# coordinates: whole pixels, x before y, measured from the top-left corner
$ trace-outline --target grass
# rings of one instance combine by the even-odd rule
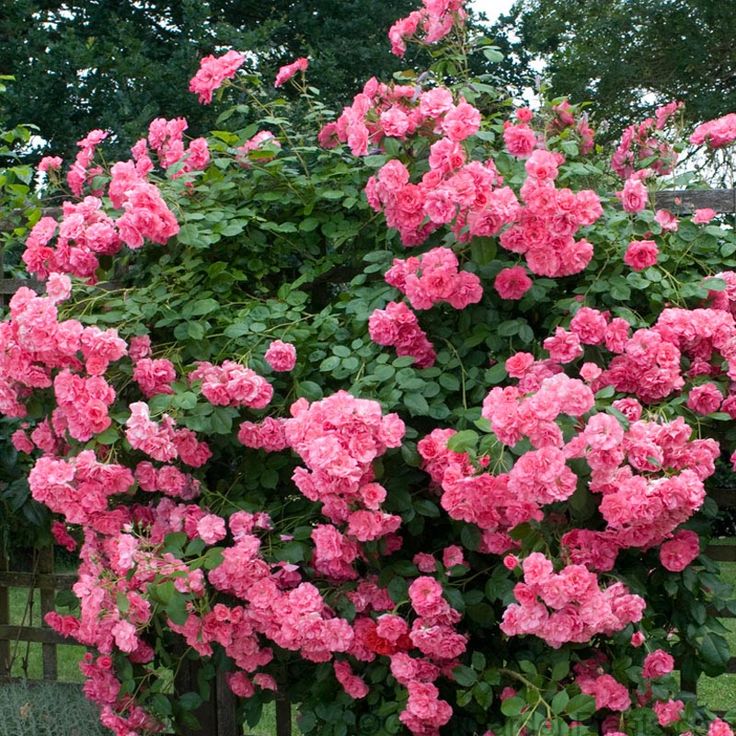
[[[27,684],[23,682],[0,686],[0,736],[23,736],[31,734],[41,736],[96,736],[109,733],[97,725],[95,708],[86,702],[79,689],[69,683],[78,684],[83,680],[77,664],[85,652],[83,646],[61,645],[57,647],[58,678],[64,685],[47,683]],[[728,710],[736,701],[736,675],[723,675],[717,678],[701,677],[698,687],[699,700],[715,710]],[[41,644],[12,643],[11,656],[15,655],[12,671],[14,677],[38,680],[42,678]],[[34,591],[32,605],[28,606],[28,589],[13,588],[10,592],[11,624],[40,625],[40,595],[38,590]],[[245,728],[248,736],[272,736],[275,732],[275,712],[273,706],[266,706],[261,720],[257,726]],[[724,580],[736,588],[736,563],[721,563],[721,573]],[[732,654],[736,657],[736,619],[722,619],[730,632],[727,636]],[[69,720],[59,719],[57,715],[66,711],[75,715]],[[86,720],[88,712],[95,716],[91,723]],[[299,731],[294,722],[292,731],[297,735]],[[49,719],[48,712],[56,714],[53,719]]]
[[[16,682],[0,686],[0,736],[106,736],[111,733],[100,725],[98,711],[96,707],[84,697],[78,686],[72,684]]]
[[[727,674],[716,678],[700,677],[698,684],[698,692],[699,700],[715,710],[723,711],[732,708],[736,700],[736,674]],[[721,578],[736,589],[736,563],[730,562],[720,562]],[[736,656],[736,618],[730,618],[721,620],[730,633],[726,636],[732,656]],[[718,544],[736,543],[736,539],[731,540],[718,540]]]
[[[42,647],[41,643],[11,642],[10,646],[12,662],[11,675],[15,677],[36,680],[42,679]],[[40,590],[33,591],[32,605],[29,605],[29,590],[21,588],[10,588],[10,624],[31,626],[41,626]],[[78,663],[86,651],[85,647],[77,645],[58,645],[57,650],[57,669],[59,682],[82,683],[84,679],[78,667]]]

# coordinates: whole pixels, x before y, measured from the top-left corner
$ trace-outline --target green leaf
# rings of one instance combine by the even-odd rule
[[[497,47],[491,46],[483,49],[483,53],[487,60],[492,63],[498,63],[504,60],[504,55]]]
[[[583,721],[591,717],[596,710],[595,701],[590,695],[580,694],[572,697],[566,705],[565,712],[573,719]]]
[[[129,610],[129,600],[126,594],[119,590],[116,594],[116,605],[121,614],[125,615]]]
[[[190,314],[193,316],[202,316],[218,310],[220,307],[219,303],[215,300],[210,298],[197,300],[193,303],[190,310]]]
[[[217,434],[229,434],[232,429],[232,408],[217,406],[212,412],[210,419],[212,431]]]
[[[479,437],[478,434],[473,430],[463,430],[451,436],[447,443],[448,449],[460,453],[476,448]]]
[[[522,697],[514,696],[503,701],[501,705],[501,711],[505,716],[512,717],[520,715],[526,704]]]
[[[495,239],[488,237],[475,237],[471,242],[471,257],[474,262],[481,266],[489,264],[496,257],[497,251],[497,245]]]
[[[202,323],[196,322],[187,322],[187,334],[192,340],[199,341],[203,339],[205,335],[205,331],[204,327]]]
[[[210,570],[215,568],[222,564],[224,548],[216,547],[212,547],[205,552],[204,565],[205,569]]]
[[[570,700],[570,698],[566,690],[561,690],[553,697],[550,704],[552,709],[555,714],[559,714],[563,712],[567,706]]]
[[[507,378],[508,374],[503,363],[498,363],[485,371],[485,380],[491,384],[498,384]]]
[[[276,549],[274,551],[278,559],[281,560],[292,563],[302,562],[306,556],[306,549],[305,545],[297,541],[291,541]]]
[[[460,382],[458,378],[454,375],[449,373],[444,373],[438,377],[438,381],[442,387],[449,391],[455,391],[459,390],[460,386]]]
[[[394,576],[387,585],[387,590],[394,603],[399,603],[406,600],[408,595],[408,585],[405,579],[400,576]]]
[[[186,609],[186,599],[182,595],[177,593],[172,598],[168,605],[166,605],[165,609],[168,616],[176,625],[183,625],[186,621],[189,615]]]
[[[119,439],[119,435],[117,431],[114,427],[109,427],[108,429],[101,433],[95,436],[95,441],[102,445],[112,445]]]
[[[453,677],[458,684],[463,687],[470,687],[477,682],[477,673],[472,669],[464,665],[459,665],[453,669]]]
[[[195,710],[203,703],[201,696],[195,692],[187,692],[178,697],[178,704],[185,710],[190,711]]]
[[[424,396],[418,393],[409,393],[404,395],[404,404],[413,416],[420,415],[427,415],[429,411],[429,406]]]
[[[326,358],[320,363],[319,370],[322,372],[330,372],[336,368],[337,368],[340,363],[340,358],[334,355]]]
[[[316,383],[312,381],[304,381],[299,383],[297,391],[297,395],[300,397],[304,397],[310,401],[317,401],[323,398],[322,388]]]
[[[461,529],[460,536],[461,542],[465,548],[474,551],[478,551],[480,547],[482,535],[480,530],[476,525],[468,524]]]
[[[491,685],[486,682],[478,682],[473,689],[473,695],[476,701],[484,710],[488,709],[493,701],[493,690]]]
[[[565,658],[558,661],[553,665],[550,676],[553,682],[559,682],[568,676],[570,669],[570,662],[567,655]]]
[[[419,499],[414,502],[414,508],[420,515],[431,518],[439,518],[440,512],[436,504],[432,501],[428,499]]]

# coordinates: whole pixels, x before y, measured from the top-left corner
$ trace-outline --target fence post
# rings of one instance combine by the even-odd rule
[[[290,701],[287,696],[277,693],[275,702],[276,714],[276,736],[292,736],[291,705]]]
[[[56,643],[42,643],[43,680],[57,680],[57,656]],[[41,609],[41,628],[49,628],[44,620],[46,614],[55,610],[55,590],[50,579],[46,578],[46,584],[41,583],[40,589]],[[41,575],[51,576],[54,571],[54,554],[53,547],[47,547],[39,551],[39,571]]]
[[[10,642],[6,639],[0,639],[0,680],[10,677]],[[0,626],[6,625],[10,625],[9,594],[9,590],[4,581],[0,586]],[[8,560],[4,552],[0,549],[0,572],[8,572]]]
[[[236,704],[235,697],[227,683],[227,673],[222,670],[218,670],[215,681],[213,684],[213,689],[217,712],[217,736],[241,736],[243,730],[241,724],[238,724],[236,716]]]

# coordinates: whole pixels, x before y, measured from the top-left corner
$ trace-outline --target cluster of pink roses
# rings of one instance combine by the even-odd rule
[[[672,102],[657,109],[654,118],[648,118],[641,123],[632,125],[626,128],[611,161],[611,168],[623,179],[630,179],[641,166],[642,162],[646,161],[646,167],[661,175],[666,175],[672,172],[677,162],[678,154],[667,140],[658,135],[658,131],[663,130],[674,114],[684,105],[680,102]]]
[[[42,437],[40,432],[37,438],[46,448],[49,444],[48,432],[62,439],[66,430],[74,438],[84,442],[110,425],[107,409],[115,397],[115,392],[102,377],[111,362],[117,361],[126,354],[126,345],[113,328],[103,331],[96,327],[85,327],[75,319],[59,321],[56,303],[69,295],[70,284],[67,276],[53,274],[49,279],[49,294],[40,297],[24,286],[11,298],[9,319],[0,325],[0,411],[7,416],[22,417],[27,413],[24,401],[36,389],[52,387],[58,405]],[[90,374],[85,377],[80,374],[84,371]]]
[[[136,164],[136,169],[140,173],[153,166],[148,155],[148,145],[156,152],[160,166],[165,169],[182,162],[172,177],[176,178],[190,172],[205,169],[210,160],[209,150],[207,140],[201,136],[192,140],[185,150],[183,139],[183,133],[189,127],[185,118],[177,118],[169,120],[158,118],[152,121],[149,127],[148,139],[140,139],[131,150]]]
[[[586,267],[593,255],[593,247],[586,239],[574,240],[579,228],[591,225],[598,220],[603,211],[598,196],[591,190],[573,192],[569,189],[556,189],[555,182],[564,159],[561,154],[539,149],[531,153],[525,165],[528,176],[521,189],[521,196],[525,206],[518,209],[509,228],[500,233],[499,242],[507,250],[524,256],[529,269],[534,273],[543,276],[558,277],[578,273]],[[485,234],[497,234],[497,230]]]
[[[254,371],[233,361],[225,360],[221,366],[217,366],[205,361],[198,362],[196,369],[189,374],[190,382],[201,380],[201,393],[212,404],[220,406],[243,406],[260,410],[269,404],[273,396],[273,387],[263,378]]]
[[[189,91],[198,95],[198,99],[201,104],[211,104],[213,92],[221,86],[225,80],[232,78],[245,61],[245,56],[239,52],[231,50],[218,58],[211,55],[205,57],[201,60],[199,69],[189,84]]]
[[[151,419],[148,405],[144,402],[132,402],[129,407],[131,413],[126,422],[126,437],[131,447],[144,453],[153,459],[162,462],[168,462],[177,458],[193,467],[200,467],[210,458],[211,452],[205,442],[198,441],[194,433],[187,429],[175,429],[175,421],[167,414],[163,415],[161,422],[157,423]]]
[[[369,317],[369,334],[372,340],[379,345],[396,347],[397,356],[409,356],[414,358],[415,364],[418,368],[430,367],[434,364],[436,357],[434,347],[421,327],[415,314],[409,309],[405,303],[390,302],[384,309],[376,309]]]
[[[424,90],[411,85],[388,85],[371,78],[364,86],[363,91],[355,96],[352,105],[345,108],[336,122],[326,124],[319,133],[319,142],[326,147],[333,147],[339,141],[347,143],[355,156],[364,156],[369,152],[369,144],[379,147],[384,137],[404,139],[417,133],[443,137],[455,143],[459,143],[467,139],[479,130],[481,122],[480,112],[461,97],[456,105],[452,94],[445,86]]]
[[[77,142],[79,149],[74,162],[70,167],[67,173],[67,183],[74,196],[81,197],[84,185],[91,182],[97,176],[104,172],[100,166],[91,167],[97,146],[108,137],[109,133],[98,128],[89,132],[84,138]]]
[[[534,552],[523,560],[524,582],[515,586],[514,595],[518,603],[512,604],[506,609],[500,627],[508,635],[534,635],[543,639],[555,649],[568,642],[586,642],[599,633],[610,635],[631,623],[641,620],[647,602],[639,596],[630,594],[622,583],[615,583],[603,589],[599,585],[598,578],[583,565],[568,565],[556,574],[551,561],[542,554]],[[627,710],[628,705],[619,710]]]
[[[455,24],[464,22],[466,15],[463,5],[463,0],[422,0],[423,7],[413,12],[408,16],[397,21],[389,28],[388,37],[391,43],[391,52],[397,56],[403,57],[406,52],[406,42],[413,37],[426,44],[435,44],[449,34]]]
[[[458,241],[467,242],[473,237],[485,237],[495,235],[506,225],[514,221],[519,213],[519,203],[510,187],[500,186],[503,182],[492,161],[466,163],[466,155],[460,143],[443,137],[430,146],[429,162],[430,168],[419,184],[410,183],[409,170],[399,160],[391,160],[381,168],[376,176],[369,179],[365,190],[370,205],[375,211],[385,213],[387,225],[399,231],[403,244],[408,247],[422,244],[434,232],[446,224],[451,224]]]
[[[180,230],[178,223],[156,186],[146,180],[153,166],[145,151],[145,139],[133,149],[136,161],[118,162],[112,166],[108,194],[114,208],[124,210],[119,217],[113,218],[104,211],[101,197],[105,190],[98,190],[78,203],[64,202],[62,208],[62,218],[59,223],[52,217],[42,217],[33,227],[27,239],[23,260],[29,272],[41,279],[45,279],[53,272],[73,274],[93,282],[99,265],[99,255],[115,255],[124,244],[133,249],[140,248],[146,240],[163,245]],[[200,168],[209,160],[205,140],[200,139],[203,145],[192,147],[186,155],[185,167]],[[81,183],[77,195],[82,196]]]
[[[386,282],[405,294],[414,309],[428,309],[438,302],[446,302],[456,309],[463,309],[470,304],[479,302],[482,297],[482,289],[479,277],[472,273],[458,271],[458,259],[449,248],[439,247],[431,250],[418,257],[410,257],[406,259],[394,259],[392,267],[385,274]]]
[[[322,513],[334,523],[348,523],[354,536],[362,541],[386,535],[385,527],[395,526],[398,517],[388,518],[378,510],[386,494],[385,489],[374,481],[371,464],[389,448],[400,446],[405,429],[404,424],[396,414],[382,415],[380,404],[374,401],[355,398],[346,392],[341,391],[312,405],[303,398],[291,406],[291,418],[286,420],[284,428],[286,441],[307,466],[295,468],[293,482],[308,499],[322,503]]]
[[[711,148],[719,148],[724,147],[736,141],[736,113],[730,113],[719,118],[703,123],[696,128],[690,138],[690,143],[697,145],[705,143]]]

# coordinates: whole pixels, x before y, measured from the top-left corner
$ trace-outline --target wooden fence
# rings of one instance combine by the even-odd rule
[[[22,588],[30,590],[28,600],[32,602],[34,589],[40,590],[41,618],[54,608],[56,592],[70,588],[76,578],[74,574],[54,572],[53,550],[47,549],[38,552],[34,572],[14,572],[9,570],[7,560],[0,554],[0,680],[11,677],[11,666],[18,653],[21,643],[41,643],[43,679],[57,680],[57,645],[70,643],[43,623],[39,626],[10,623],[10,588]],[[225,682],[225,672],[218,672],[210,700],[202,705],[196,713],[202,727],[198,732],[213,736],[240,736],[243,732],[235,715],[235,700]],[[692,213],[695,209],[710,208],[720,213],[736,213],[736,190],[720,189],[716,190],[678,190],[657,192],[655,205],[681,215]],[[0,305],[21,286],[26,285],[37,289],[41,286],[32,279],[17,278],[5,278],[4,242],[0,241]],[[286,697],[276,700],[276,736],[291,736],[291,705]],[[706,552],[717,561],[736,562],[736,545],[711,545]],[[197,664],[193,661],[181,674],[180,686],[186,690],[197,690]],[[736,491],[718,491],[712,493],[721,507],[736,507]],[[696,693],[697,683],[683,680],[683,689]],[[7,221],[0,221],[0,232],[12,230],[12,225]],[[732,657],[728,666],[728,673],[736,673],[736,657]],[[43,215],[59,215],[60,208],[45,208]],[[719,612],[722,617],[736,617],[728,612]]]
[[[44,548],[35,553],[31,572],[10,571],[7,558],[0,555],[0,683],[12,679],[14,665],[28,659],[28,644],[40,644],[42,651],[42,678],[51,682],[58,679],[57,645],[75,645],[74,640],[62,637],[43,622],[45,614],[55,609],[55,598],[58,591],[70,589],[78,577],[73,573],[55,573],[53,548]],[[181,736],[192,736],[204,734],[208,736],[242,736],[243,728],[236,717],[236,705],[235,698],[226,683],[226,672],[219,671],[211,687],[212,697],[194,712],[202,727],[196,731],[183,731]],[[187,659],[178,674],[177,686],[182,692],[197,691],[199,662]],[[276,701],[276,736],[291,736],[291,704],[284,696]],[[11,621],[11,589],[23,589],[29,592],[24,598],[24,612],[20,623]],[[40,590],[40,625],[33,625],[34,593]],[[24,674],[28,676],[28,669],[24,667]]]

